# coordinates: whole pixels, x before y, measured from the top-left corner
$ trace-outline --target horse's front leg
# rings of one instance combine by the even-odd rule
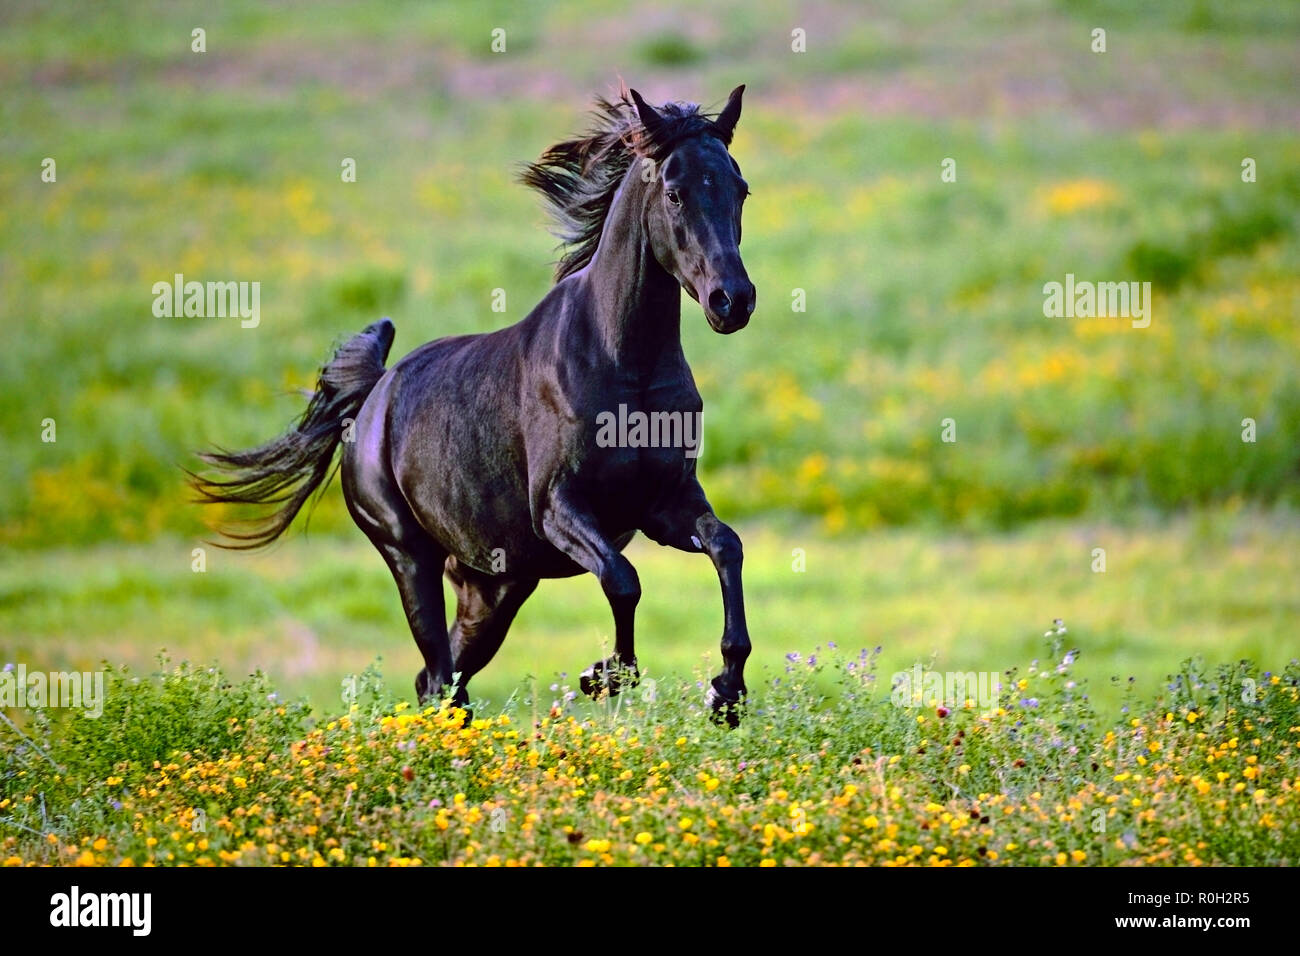
[[[703,551],[710,556],[720,579],[724,610],[724,626],[721,646],[723,672],[712,680],[706,697],[716,718],[733,727],[738,726],[747,691],[744,679],[744,665],[752,649],[745,614],[742,581],[743,550],[741,540],[734,530],[719,520],[697,485],[682,500],[655,514],[646,521],[642,532],[658,543],[691,552]]]
[[[580,675],[580,687],[587,696],[598,697],[604,693],[615,696],[624,685],[635,685],[639,677],[634,646],[634,628],[635,610],[641,595],[641,587],[634,567],[603,531],[588,507],[577,498],[563,493],[553,494],[542,516],[540,534],[575,562],[597,577],[610,605],[615,625],[614,655],[595,663]]]

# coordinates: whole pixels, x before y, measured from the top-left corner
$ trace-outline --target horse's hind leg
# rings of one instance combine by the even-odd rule
[[[499,649],[518,610],[539,584],[537,579],[506,579],[487,575],[465,565],[452,556],[446,559],[446,574],[457,596],[457,611],[450,635],[450,642],[454,673],[459,673],[455,701],[462,706],[468,703],[467,682],[487,665]]]
[[[426,666],[416,677],[416,690],[419,701],[440,697],[451,683],[452,671],[442,580],[443,564],[447,554],[419,524],[383,464],[382,448],[368,439],[371,434],[382,434],[382,429],[372,427],[368,406],[357,419],[358,442],[345,447],[342,470],[345,501],[356,523],[383,556],[397,584],[407,619]]]
[[[390,399],[390,378],[382,378],[356,417],[354,441],[344,442],[342,466],[343,496],[353,520],[382,556],[394,576],[417,648],[424,659],[424,667],[415,678],[415,692],[420,701],[441,697],[451,682],[451,647],[447,642],[447,607],[442,595],[442,564],[448,552],[423,529],[398,487],[391,472],[383,422]]]
[[[407,618],[425,666],[417,675],[415,685],[418,700],[422,703],[439,699],[451,688],[453,671],[441,575],[445,553],[434,545],[429,538],[424,543],[397,545],[375,540],[376,546],[387,562],[397,584]]]

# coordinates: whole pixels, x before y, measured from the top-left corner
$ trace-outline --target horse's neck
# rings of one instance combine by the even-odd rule
[[[586,270],[593,319],[613,363],[630,371],[652,369],[667,350],[680,350],[681,293],[677,280],[665,271],[655,258],[641,220],[645,186],[634,163],[610,206],[597,250]]]

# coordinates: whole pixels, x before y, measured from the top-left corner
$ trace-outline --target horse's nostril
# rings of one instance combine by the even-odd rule
[[[710,294],[708,302],[710,308],[718,315],[724,317],[729,314],[731,306],[731,299],[723,289],[716,289]]]

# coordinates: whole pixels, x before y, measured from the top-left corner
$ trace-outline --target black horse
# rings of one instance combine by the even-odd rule
[[[740,257],[741,214],[748,187],[728,149],[741,109],[742,85],[713,118],[691,103],[650,107],[634,89],[598,102],[596,126],[583,138],[554,145],[521,176],[547,199],[566,245],[553,288],[522,322],[492,333],[436,339],[384,370],[395,327],[384,318],[342,345],[324,368],[308,408],[291,432],[254,450],[201,455],[225,475],[191,478],[202,502],[277,505],[272,514],[226,529],[227,547],[256,548],[276,540],[314,491],[325,487],[340,443],[343,489],[350,514],[389,564],[425,665],[415,682],[421,701],[453,689],[456,703],[468,702],[467,682],[495,656],[516,613],[540,580],[590,572],[598,577],[616,622],[614,654],[582,674],[581,689],[596,697],[637,681],[633,617],[641,592],[636,570],[621,552],[638,530],[663,546],[708,554],[719,574],[724,606],[723,669],[707,693],[713,714],[735,726],[747,692],[742,671],[750,651],[741,584],[742,546],[736,533],[716,517],[696,477],[697,443],[602,439],[600,431],[616,414],[676,422],[699,414],[703,406],[680,343],[680,286],[699,302],[712,329],[726,335],[747,326],[756,295]],[[448,632],[441,575],[446,574],[457,595],[456,619]]]

